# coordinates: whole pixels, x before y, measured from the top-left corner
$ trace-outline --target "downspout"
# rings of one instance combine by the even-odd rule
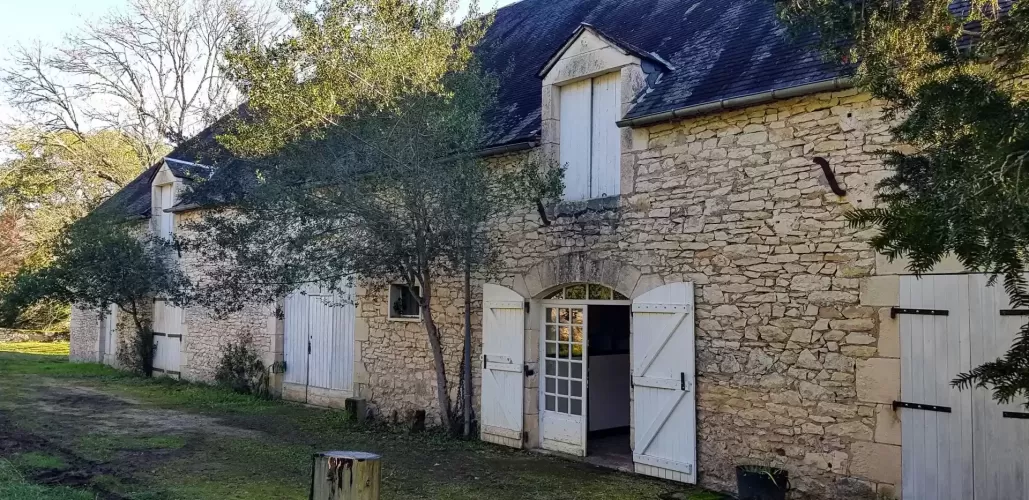
[[[658,123],[672,121],[698,115],[755,105],[778,100],[827,91],[841,90],[852,87],[854,83],[852,78],[841,77],[833,79],[821,81],[803,85],[721,100],[679,108],[671,111],[622,120],[617,122],[618,127],[641,127]]]

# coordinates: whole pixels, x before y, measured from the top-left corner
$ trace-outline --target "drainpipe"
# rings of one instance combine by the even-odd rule
[[[772,101],[827,91],[841,90],[852,87],[854,83],[852,78],[841,77],[830,80],[826,80],[803,85],[721,100],[680,108],[675,110],[618,121],[617,126],[622,127],[640,127],[710,113],[760,104]]]

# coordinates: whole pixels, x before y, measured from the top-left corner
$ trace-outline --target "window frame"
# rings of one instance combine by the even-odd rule
[[[420,295],[420,287],[414,286],[412,292],[410,287],[404,283],[391,283],[388,288],[387,293],[387,302],[386,307],[387,319],[391,321],[410,322],[422,321],[422,312],[417,300]],[[402,294],[406,292],[410,293],[414,298],[415,307],[417,311],[417,315],[409,315],[395,314],[393,304],[399,299],[398,294]]]

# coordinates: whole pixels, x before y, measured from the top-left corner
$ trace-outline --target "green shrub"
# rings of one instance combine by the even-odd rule
[[[269,395],[269,376],[264,364],[253,347],[251,334],[244,334],[236,341],[228,343],[223,349],[222,356],[215,377],[218,384],[229,388],[238,393],[249,394],[264,397]]]

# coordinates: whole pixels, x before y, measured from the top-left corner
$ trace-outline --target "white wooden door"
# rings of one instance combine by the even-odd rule
[[[988,499],[1029,500],[1029,420],[1025,419],[1027,410],[1021,400],[1003,405],[995,402],[989,389],[975,389],[971,392],[974,451],[975,498],[979,500]],[[1013,308],[1007,295],[1000,283],[992,287],[987,286],[988,276],[974,274],[971,279],[970,303],[971,307],[971,366],[977,366],[1003,356],[1011,346],[1017,333],[1029,318]]]
[[[516,292],[498,285],[485,284],[483,288],[483,348],[480,402],[481,438],[485,441],[520,448],[522,444],[524,387],[524,298]]]
[[[544,304],[544,316],[541,329],[542,366],[540,400],[540,431],[542,448],[580,456],[586,456],[587,420],[587,406],[586,401],[588,373],[587,338],[588,319],[586,305]]]
[[[113,366],[117,364],[117,349],[118,345],[117,330],[117,318],[120,308],[113,303],[105,312],[100,325],[100,345],[101,345],[99,362],[105,364]]]
[[[966,500],[972,497],[972,417],[971,394],[954,389],[949,383],[955,375],[970,369],[969,302],[969,277],[965,275],[936,275],[918,279],[912,276],[901,277],[899,303],[900,308],[947,311],[947,315],[913,314],[898,314],[901,339],[901,401],[949,408],[950,412],[932,411],[923,409],[899,408],[902,425],[903,498],[913,498]]]
[[[295,292],[286,298],[284,308],[284,354],[285,368],[284,379],[285,383],[307,386],[308,382],[308,361],[310,340],[308,330],[308,315],[309,303],[308,298],[304,293]]]
[[[633,456],[636,472],[681,482],[696,483],[696,435],[694,289],[692,283],[674,283],[659,287],[636,298],[632,306],[632,347],[633,412],[635,429]]]
[[[174,306],[163,299],[159,299],[154,301],[153,340],[155,347],[153,366],[155,373],[176,377],[180,376],[181,366],[181,349],[184,331],[184,312],[182,308]]]
[[[303,399],[307,401],[309,388],[351,393],[353,380],[354,329],[356,318],[356,307],[353,286],[336,293],[319,286],[308,286],[289,295],[285,300],[284,321],[284,360],[286,364],[284,382],[303,388]]]

